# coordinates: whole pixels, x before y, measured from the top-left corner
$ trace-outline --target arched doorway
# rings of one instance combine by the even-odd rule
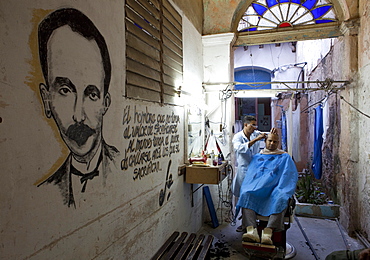
[[[344,20],[344,17],[347,16],[341,7],[340,0],[333,1],[321,0],[283,0],[279,1],[275,0],[259,0],[257,1],[248,0],[240,2],[234,14],[231,29],[239,35],[235,45],[239,46],[278,42],[287,42],[303,40],[328,38],[341,36],[340,25]]]
[[[258,125],[260,131],[267,132],[271,129],[271,105],[270,107],[271,98],[267,97],[262,97],[250,95],[250,92],[244,96],[240,95],[235,98],[235,115],[237,130],[241,129],[243,124],[242,123],[243,117],[247,115],[252,115],[256,117]],[[243,67],[237,68],[234,71],[234,77],[236,82],[243,82],[247,83],[258,82],[271,82],[271,71],[262,67],[248,66]],[[252,84],[250,85],[238,84],[234,86],[234,89],[239,90],[251,90],[255,89]],[[271,84],[266,84],[258,89],[271,89]]]

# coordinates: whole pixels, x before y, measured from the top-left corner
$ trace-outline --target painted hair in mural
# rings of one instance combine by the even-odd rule
[[[56,172],[38,185],[49,184],[54,184],[59,187],[66,205],[76,207],[74,193],[80,192],[84,193],[92,181],[101,175],[105,179],[107,174],[105,165],[115,157],[119,152],[116,148],[105,143],[102,133],[103,117],[110,105],[111,99],[108,91],[111,77],[111,64],[107,46],[104,38],[90,19],[78,10],[71,8],[65,8],[54,11],[50,14],[39,24],[38,31],[39,57],[45,83],[40,83],[40,90],[45,112],[47,118],[53,118],[57,126],[61,136],[70,151],[65,161]]]

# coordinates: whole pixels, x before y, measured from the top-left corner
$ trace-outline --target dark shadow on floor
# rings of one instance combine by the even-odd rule
[[[320,259],[324,260],[327,255],[334,251],[341,250],[346,250],[347,246],[352,250],[364,248],[364,245],[356,239],[349,237],[345,232],[341,233],[340,228],[336,220],[302,217],[298,217],[298,220],[302,228],[301,230],[296,220],[292,223],[290,228],[287,232],[287,241],[293,246],[296,251],[296,255],[289,259],[300,260],[311,260]],[[205,224],[198,233],[211,234],[215,237],[212,248],[212,255],[211,259],[215,260],[228,259],[232,259],[236,260],[241,259],[248,259],[241,242],[242,233],[236,232],[236,228],[241,224],[239,219],[236,224],[232,225],[224,221],[217,228],[213,228],[211,225]],[[306,241],[303,232],[305,233],[309,241]],[[313,249],[309,248],[311,244]],[[311,251],[314,250],[315,254]]]

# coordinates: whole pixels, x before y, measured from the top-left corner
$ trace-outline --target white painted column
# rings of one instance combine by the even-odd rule
[[[235,33],[223,33],[225,34],[207,35],[202,37],[203,47],[204,76],[203,83],[225,82],[229,82],[233,80],[233,58],[232,45],[235,39]]]
[[[217,140],[224,156],[231,163],[231,154],[232,148],[231,144],[232,132],[232,127],[234,124],[234,109],[234,99],[233,95],[222,101],[222,90],[226,89],[229,83],[234,81],[234,68],[233,45],[235,38],[235,33],[223,33],[225,34],[207,35],[202,37],[203,47],[203,69],[204,75],[203,84],[205,93],[206,105],[207,103],[206,120],[208,117],[210,127],[209,131],[213,131],[213,135]],[[214,202],[214,205],[218,205],[218,192],[216,185],[209,185],[214,198],[217,198]],[[227,194],[226,190],[228,187],[227,177],[223,182],[223,194]],[[226,212],[226,209],[225,211],[216,211],[219,218],[224,218],[219,215]],[[223,199],[227,199],[225,196]]]

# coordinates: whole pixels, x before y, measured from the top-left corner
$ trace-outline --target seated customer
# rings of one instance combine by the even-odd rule
[[[237,214],[242,207],[243,213],[243,226],[246,226],[247,232],[243,234],[243,241],[250,242],[259,242],[272,245],[273,243],[271,238],[274,231],[282,231],[284,228],[284,217],[288,204],[288,200],[294,194],[298,177],[298,173],[295,165],[289,154],[282,150],[278,149],[279,139],[274,128],[268,135],[265,141],[266,147],[259,153],[254,156],[248,168],[241,187],[240,196],[237,205]],[[267,226],[262,232],[261,240],[257,231],[256,214],[264,216],[270,216]]]

